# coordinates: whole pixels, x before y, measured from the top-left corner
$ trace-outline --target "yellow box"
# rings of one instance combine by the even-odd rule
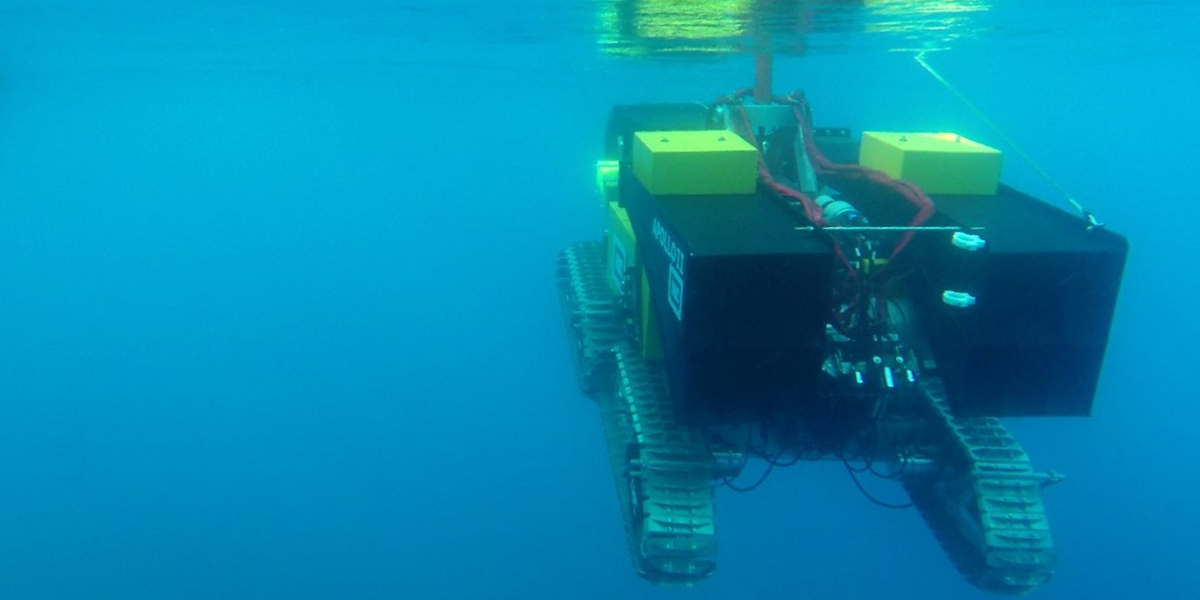
[[[639,265],[636,238],[627,212],[615,202],[608,202],[608,223],[605,238],[606,245],[605,252],[606,273],[610,288],[617,294],[631,293],[634,281],[628,281]]]
[[[757,150],[734,132],[726,130],[701,130],[697,131],[645,131],[636,133],[632,152],[634,173],[650,193],[657,195],[753,194],[756,188],[758,156]]]
[[[1003,154],[998,150],[951,133],[863,132],[859,163],[863,166],[880,170],[895,178],[914,184],[930,194],[994,195],[998,187]]]

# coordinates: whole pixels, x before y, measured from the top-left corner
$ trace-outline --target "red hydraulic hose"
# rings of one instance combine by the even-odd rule
[[[799,191],[774,181],[760,154],[758,161],[758,170],[763,181],[778,194],[794,199],[800,202],[808,219],[818,226],[822,227],[826,226],[822,211],[811,198]],[[757,149],[758,145],[744,108],[739,105],[739,114],[749,142]]]
[[[758,159],[758,171],[764,183],[778,194],[798,201],[801,205],[807,218],[818,227],[825,227],[827,224],[824,218],[822,209],[810,198],[806,194],[774,180],[766,166],[760,153]],[[746,132],[747,141],[757,149],[758,144],[743,105],[739,107],[739,115]],[[848,260],[836,239],[831,238],[835,255],[847,270],[852,278],[856,278],[856,272],[850,265]]]
[[[807,153],[821,170],[832,175],[849,179],[865,179],[876,185],[890,189],[903,197],[917,209],[917,213],[909,223],[909,227],[917,227],[927,221],[935,211],[935,206],[925,193],[913,184],[892,178],[884,172],[859,165],[834,163],[823,155],[813,138],[811,124],[806,116],[808,109],[807,102],[802,97],[797,100],[791,100],[794,115],[802,128]],[[907,231],[892,250],[890,257],[894,258],[909,242],[913,236],[914,231]]]

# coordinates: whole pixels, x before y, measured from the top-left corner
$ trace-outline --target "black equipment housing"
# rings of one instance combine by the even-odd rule
[[[606,156],[622,161],[620,197],[640,241],[646,274],[652,290],[672,290],[671,294],[650,294],[662,340],[670,393],[684,421],[701,424],[763,422],[805,412],[807,403],[820,402],[821,369],[828,352],[826,328],[833,306],[833,281],[837,260],[826,234],[805,227],[811,224],[761,183],[757,194],[741,196],[674,197],[650,195],[629,169],[631,133],[644,129],[706,129],[710,116],[703,106],[690,104],[623,106],[612,111]],[[955,414],[962,416],[1082,416],[1090,414],[1129,247],[1124,237],[1002,184],[993,196],[932,196],[938,212],[924,225],[961,228],[987,240],[984,250],[969,252],[950,244],[951,231],[920,231],[890,268],[897,270],[889,293],[905,297],[913,307],[930,357],[936,360]],[[837,190],[875,225],[906,225],[914,209],[892,191],[863,184],[849,184]],[[858,155],[846,129],[823,129],[813,137],[831,158]],[[974,307],[958,308],[941,301],[945,290],[972,293],[978,300]]]

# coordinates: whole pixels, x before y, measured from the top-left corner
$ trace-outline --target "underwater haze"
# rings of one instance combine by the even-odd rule
[[[602,232],[594,181],[609,109],[619,103],[710,101],[753,82],[754,62],[735,34],[671,54],[669,42],[626,40],[606,21],[611,2],[307,0],[292,2],[137,2],[0,0],[0,599],[583,599],[986,598],[960,579],[916,511],[882,510],[863,497],[837,463],[804,463],[777,471],[754,493],[717,492],[719,571],[693,589],[657,589],[634,575],[596,409],[578,390],[555,293],[554,260],[561,248]],[[1038,467],[1067,474],[1044,495],[1061,564],[1034,598],[1199,599],[1200,403],[1195,364],[1200,327],[1196,184],[1200,5],[1182,0],[960,1],[836,3],[811,19],[807,33],[776,38],[775,89],[805,89],[819,123],[863,129],[955,131],[1006,151],[1004,181],[1061,206],[1065,189],[1132,244],[1093,417],[1007,421]],[[904,499],[889,481],[863,482],[884,500]],[[944,82],[913,60],[919,51]]]

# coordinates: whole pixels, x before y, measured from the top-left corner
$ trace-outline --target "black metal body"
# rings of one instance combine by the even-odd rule
[[[959,227],[982,236],[989,243],[983,251],[969,252],[950,245],[951,231],[921,232],[890,267],[895,273],[886,293],[910,300],[923,333],[922,350],[938,362],[953,410],[961,416],[1076,416],[1090,413],[1127,252],[1127,240],[1105,229],[1088,230],[1086,221],[1003,185],[995,196],[934,196],[938,212],[926,225]],[[811,224],[766,188],[749,196],[655,197],[646,192],[629,169],[622,169],[620,199],[633,220],[651,289],[671,292],[651,294],[662,337],[670,390],[683,418],[695,424],[768,423],[814,412],[807,403],[820,402],[821,365],[833,352],[825,334],[834,301],[831,289],[837,263],[827,234],[802,228]],[[628,162],[628,151],[618,141],[641,129],[705,129],[709,112],[699,104],[618,106],[610,120],[608,157]],[[905,225],[914,210],[892,192],[864,184],[838,190],[876,225]],[[975,306],[960,309],[941,302],[945,290],[968,292],[979,299]],[[830,130],[831,154],[848,155],[845,130]]]
[[[814,401],[821,364],[825,357],[825,324],[831,309],[831,282],[834,254],[815,232],[796,232],[796,221],[780,203],[763,195],[660,197],[651,196],[627,170],[621,182],[621,194],[643,249],[642,255],[651,290],[670,290],[650,296],[658,318],[672,394],[678,400],[681,418],[692,423],[740,423],[766,420],[788,413],[795,405]]]
[[[980,227],[989,246],[980,252],[957,252],[942,238],[927,236],[913,243],[914,263],[920,267],[910,289],[932,352],[940,367],[952,407],[960,416],[1085,416],[1090,415],[1129,247],[1125,238],[1105,229],[1088,230],[1084,220],[1003,185],[995,196],[977,197],[947,196],[933,198],[939,210],[929,224]],[[980,300],[970,309],[956,309],[941,302],[939,294],[947,289],[969,292]]]

